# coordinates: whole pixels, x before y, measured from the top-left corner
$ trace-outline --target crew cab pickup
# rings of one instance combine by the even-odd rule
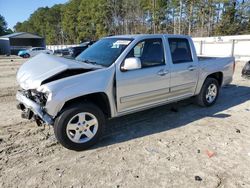
[[[218,58],[214,57],[197,57],[193,42],[189,36],[160,34],[154,35],[148,35],[128,35],[107,37],[100,40],[84,51],[74,60],[67,59],[46,54],[40,54],[29,60],[21,66],[17,74],[17,80],[22,89],[17,92],[16,97],[19,102],[17,107],[22,110],[22,117],[35,120],[38,125],[44,124],[53,125],[55,135],[58,140],[64,147],[74,150],[82,150],[87,148],[96,143],[104,131],[105,125],[105,120],[173,102],[185,99],[193,96],[200,106],[211,106],[216,102],[219,92],[221,86],[231,83],[235,64],[233,57]]]

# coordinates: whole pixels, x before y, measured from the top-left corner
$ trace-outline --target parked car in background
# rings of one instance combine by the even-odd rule
[[[55,50],[54,53],[54,54],[62,56],[66,58],[73,59],[76,57],[82,52],[94,43],[96,41],[86,41],[88,42],[81,43],[79,46],[66,48],[64,49]]]
[[[34,56],[40,53],[50,54],[54,54],[52,53],[54,52],[48,49],[43,48],[45,47],[32,47],[32,48],[24,50],[20,50],[18,53],[18,56],[25,58],[33,57]]]
[[[69,48],[62,48],[64,49],[60,49],[54,50],[54,55],[61,56],[69,55]]]
[[[245,65],[242,70],[242,77],[250,79],[250,61],[248,61]]]
[[[177,35],[158,34],[156,35],[134,35],[114,36],[101,39],[89,48],[84,51],[74,60],[41,54],[33,58],[22,65],[17,74],[17,80],[22,89],[17,92],[18,108],[22,110],[22,118],[33,119],[40,125],[44,123],[53,126],[55,135],[59,142],[66,148],[76,150],[82,150],[87,148],[96,143],[104,131],[105,125],[105,119],[113,118],[192,97],[196,99],[197,104],[206,107],[212,106],[216,102],[221,87],[231,82],[233,76],[235,65],[234,57],[217,58],[219,57],[197,57],[194,45],[192,40],[189,36]]]

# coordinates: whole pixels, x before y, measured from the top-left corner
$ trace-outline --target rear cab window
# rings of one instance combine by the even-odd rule
[[[193,60],[190,46],[189,41],[185,38],[168,38],[168,41],[170,49],[173,65],[174,64],[184,63],[193,62]]]

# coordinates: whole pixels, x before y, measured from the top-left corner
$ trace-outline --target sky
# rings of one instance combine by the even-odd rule
[[[22,22],[28,19],[31,13],[32,14],[37,8],[46,6],[50,7],[56,4],[64,3],[68,1],[69,0],[0,0],[0,13],[5,19],[8,25],[8,28],[14,29],[13,28],[17,22]]]

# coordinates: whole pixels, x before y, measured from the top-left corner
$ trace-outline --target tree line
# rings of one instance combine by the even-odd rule
[[[31,32],[45,37],[48,44],[69,44],[82,42],[86,40],[95,40],[101,37],[109,35],[124,34],[153,33],[186,34],[196,37],[200,37],[220,35],[250,34],[250,1],[238,0],[71,0],[64,4],[59,4],[49,8],[47,7],[39,8],[25,21],[21,23],[19,22],[14,26],[15,31]]]
[[[0,17],[0,36],[9,34],[13,32],[12,30],[7,27],[7,23],[5,19],[1,14]]]

